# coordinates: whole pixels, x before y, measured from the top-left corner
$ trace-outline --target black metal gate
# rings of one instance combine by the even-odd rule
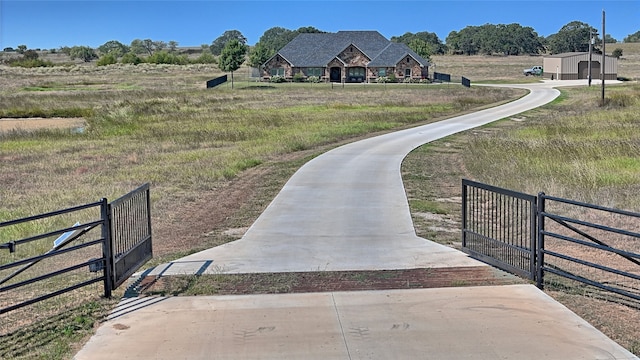
[[[122,283],[152,257],[152,244],[149,183],[110,203],[111,240],[113,259],[113,288],[117,288]]]
[[[463,201],[462,216],[463,229],[462,234],[462,247],[463,251],[478,259],[523,277],[534,280],[536,270],[535,265],[536,243],[536,215],[537,200],[535,196],[525,194],[471,181],[464,179],[462,185],[462,197]]]
[[[110,203],[105,199],[92,203],[52,212],[4,222],[0,222],[0,234],[5,242],[0,244],[0,315],[54,297],[103,281],[104,297],[111,297],[111,292],[152,257],[152,246],[149,183]],[[53,245],[49,242],[54,238]]]
[[[636,307],[640,298],[640,213],[627,211],[550,196],[541,193],[536,196],[516,192],[468,180],[462,180],[462,243],[463,251],[480,260],[510,272],[536,281],[538,287],[542,289],[545,285],[574,292],[586,293],[590,296],[612,299],[621,302],[633,302]]]

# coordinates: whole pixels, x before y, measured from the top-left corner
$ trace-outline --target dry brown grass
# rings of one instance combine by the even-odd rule
[[[432,70],[457,76],[464,76],[474,81],[507,81],[512,82],[516,80],[523,82],[538,81],[538,77],[524,77],[522,70],[537,65],[542,65],[544,55],[528,56],[499,56],[477,55],[471,56],[437,55],[432,57],[432,63],[436,65]],[[618,43],[616,44],[607,44],[606,50],[608,55],[615,49],[620,47],[623,51],[623,55],[618,64],[618,76],[636,81],[640,80],[640,43]]]
[[[42,129],[66,129],[81,128],[86,126],[86,121],[82,118],[34,118],[22,119],[0,118],[0,133],[14,131],[20,132],[21,131],[32,131]]]
[[[92,201],[101,196],[114,198],[128,191],[153,173],[154,235],[160,261],[167,261],[193,251],[237,238],[226,234],[229,229],[249,226],[296,168],[320,151],[324,151],[336,144],[327,142],[289,152],[278,151],[269,155],[261,166],[243,171],[236,177],[212,179],[198,175],[199,171],[217,167],[213,160],[194,171],[193,156],[199,157],[197,149],[212,145],[199,137],[195,143],[181,137],[185,119],[194,119],[191,115],[183,118],[172,112],[170,117],[163,113],[149,114],[149,118],[161,118],[163,124],[177,124],[169,128],[174,136],[141,137],[132,139],[150,146],[145,151],[138,151],[130,144],[117,151],[112,150],[128,138],[126,134],[52,148],[50,142],[40,142],[27,138],[21,146],[36,146],[33,153],[0,147],[2,165],[16,162],[15,171],[2,173],[16,188],[12,204],[24,202],[37,208],[47,201],[48,210],[62,198],[66,201],[80,197]],[[137,67],[121,66],[99,68],[84,64],[73,64],[60,69],[17,69],[0,67],[1,85],[0,110],[5,99],[17,100],[22,108],[43,103],[49,107],[66,94],[74,94],[63,99],[72,106],[88,106],[97,110],[106,108],[113,115],[130,108],[149,110],[161,105],[163,109],[205,107],[211,111],[226,113],[239,106],[244,112],[230,119],[237,122],[256,115],[250,111],[270,111],[278,107],[273,101],[280,99],[268,87],[204,92],[204,81],[221,74],[216,68],[208,66],[179,67],[142,65]],[[426,148],[430,158],[415,160],[417,170],[404,170],[419,183],[407,192],[412,200],[429,199],[424,211],[413,215],[420,236],[457,246],[460,236],[453,224],[460,216],[459,177],[470,177],[461,153],[467,148],[469,138],[446,139]],[[506,81],[522,80],[521,69],[530,66],[535,57],[499,58],[479,57],[434,57],[438,71],[468,76],[473,80],[502,79]],[[338,88],[318,98],[318,88],[293,87],[286,94],[293,101],[315,106],[324,105],[332,111],[340,112],[360,103],[375,105],[380,103],[380,98],[372,98],[362,86],[347,89],[349,97]],[[387,105],[402,107],[418,104],[427,98],[408,86],[384,93]],[[158,168],[171,165],[171,171],[165,172],[141,166],[168,154],[181,157],[185,172],[191,177],[189,181],[172,183],[181,168],[165,163]],[[122,173],[103,188],[108,194],[74,190],[78,187],[95,189],[101,173],[122,169]],[[452,89],[441,97],[429,95],[438,101],[470,100],[464,92]],[[192,130],[200,134],[213,119],[196,115],[197,122]],[[297,107],[281,118],[306,118],[309,109]],[[216,151],[232,147],[232,141],[210,147]],[[60,183],[71,189],[70,197],[63,197]],[[341,137],[337,144],[357,137]],[[250,84],[237,73],[235,78]],[[27,195],[32,190],[34,198],[30,200]],[[33,86],[32,92],[20,91]],[[430,210],[438,213],[435,221]],[[44,83],[46,91],[37,91]],[[63,170],[52,170],[54,165]]]
[[[438,72],[447,73],[457,76],[464,76],[474,81],[500,80],[512,82],[516,80],[524,82],[539,81],[538,77],[525,77],[522,71],[535,65],[542,65],[543,60],[541,56],[492,56],[478,55],[470,56],[438,55],[432,57],[433,69]]]

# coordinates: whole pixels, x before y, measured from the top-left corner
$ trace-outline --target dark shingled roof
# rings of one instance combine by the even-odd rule
[[[393,43],[388,40],[377,31],[340,31],[336,33],[306,33],[300,34],[280,50],[278,54],[288,61],[294,67],[324,67],[341,52],[349,46],[354,45],[372,60],[368,66],[393,67],[406,55],[410,55],[423,66],[429,66],[428,62],[414,52],[405,44]]]
[[[429,62],[417,54],[412,50],[405,44],[401,43],[396,43],[390,42],[387,47],[380,52],[378,56],[371,61],[368,66],[374,67],[394,66],[400,61],[408,55],[415,59],[419,63],[423,66],[429,66]]]

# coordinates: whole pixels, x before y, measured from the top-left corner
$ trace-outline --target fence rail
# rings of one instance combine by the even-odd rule
[[[118,287],[136,270],[151,258],[151,223],[149,185],[146,184],[109,204],[106,198],[92,203],[0,223],[0,235],[15,234],[21,238],[0,243],[0,315],[97,283],[102,281],[105,298],[111,297],[112,290]],[[84,219],[72,226],[61,226],[72,219]],[[56,236],[52,246],[48,242]]]
[[[57,278],[94,264],[105,265],[106,257],[92,258],[77,256],[81,260],[67,259],[78,254],[92,253],[88,249],[103,246],[108,239],[90,231],[97,227],[104,228],[108,226],[108,221],[100,216],[101,210],[108,206],[106,198],[101,201],[47,213],[0,223],[0,228],[7,231],[11,227],[21,226],[26,227],[39,220],[54,222],[56,218],[70,214],[79,214],[88,211],[95,214],[83,224],[78,223],[70,227],[65,227],[1,244],[0,249],[8,249],[10,254],[19,254],[22,259],[6,263],[0,261],[0,298],[13,299],[9,302],[1,300],[0,313],[1,314],[57,296],[97,282],[104,282],[105,296],[110,296],[110,280],[104,272],[97,276],[83,276],[73,283],[62,282],[56,286],[51,284],[53,291],[42,291],[38,289],[29,289],[30,296],[21,296],[18,292],[37,282]],[[41,248],[44,240],[49,239],[57,235],[61,235],[54,243],[51,249],[39,255],[30,250],[30,242]],[[69,246],[72,241],[89,232],[93,240],[86,240],[80,244]],[[30,272],[26,271],[35,268],[39,264],[39,270]],[[59,261],[64,255],[68,256],[65,261]],[[6,255],[0,259],[10,259]],[[95,213],[96,208],[100,213]]]
[[[463,230],[463,251],[478,259],[508,271],[535,281],[541,290],[545,285],[584,292],[603,298],[615,298],[618,302],[640,301],[640,214],[546,195],[542,193],[533,196],[464,179],[462,183],[463,204],[462,208]]]
[[[539,218],[544,225],[538,229],[538,257],[540,258],[537,281],[539,287],[549,284],[565,287],[569,286],[561,279],[568,279],[583,285],[583,290],[594,296],[606,298],[621,297],[617,300],[627,301],[627,299],[640,300],[640,214],[628,211],[611,208],[550,196],[540,193],[538,197],[540,205]]]

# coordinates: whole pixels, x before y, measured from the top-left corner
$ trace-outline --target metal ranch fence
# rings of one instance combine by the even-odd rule
[[[206,82],[206,87],[207,89],[215,87],[226,82],[227,82],[227,75],[223,75],[223,76],[218,77],[210,80]]]
[[[571,292],[577,292],[604,299],[612,299],[618,302],[640,305],[640,214],[551,196],[541,193],[536,196],[516,192],[464,179],[462,183],[462,250],[480,260],[534,281],[540,289],[548,286]]]
[[[112,291],[120,285],[152,256],[149,185],[146,184],[110,204],[106,198],[96,202],[61,210],[0,223],[0,239],[6,239],[0,245],[0,315],[101,282],[105,298],[111,297]],[[75,222],[73,226],[63,225]]]

